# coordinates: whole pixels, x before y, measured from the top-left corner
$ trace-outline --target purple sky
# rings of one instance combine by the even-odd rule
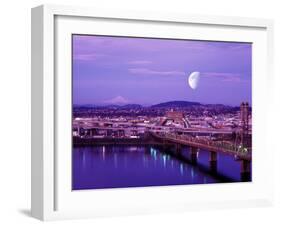
[[[179,40],[115,37],[73,35],[73,104],[96,104],[100,105],[111,104],[126,104],[133,103],[147,105],[176,100],[197,101],[202,103],[238,105],[243,101],[251,102],[251,73],[252,49],[250,43],[237,43]],[[187,83],[189,74],[194,71],[199,71],[201,75],[198,89],[192,90]]]

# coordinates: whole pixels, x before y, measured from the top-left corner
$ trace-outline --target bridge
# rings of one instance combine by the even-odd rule
[[[180,152],[182,150],[182,146],[188,146],[190,149],[190,158],[193,163],[196,163],[199,150],[205,151],[209,151],[210,155],[209,160],[210,167],[212,171],[217,171],[217,153],[224,153],[233,156],[236,160],[241,161],[241,168],[240,172],[242,181],[248,181],[250,176],[251,160],[251,150],[243,147],[240,145],[235,145],[234,143],[225,141],[213,141],[209,139],[203,138],[196,138],[191,136],[174,134],[172,133],[156,133],[150,132],[151,136],[160,142],[162,142],[163,147],[173,145],[175,146],[177,152]]]

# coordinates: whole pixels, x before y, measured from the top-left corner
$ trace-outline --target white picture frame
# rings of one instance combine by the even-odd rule
[[[115,11],[66,6],[44,5],[32,9],[32,187],[31,213],[33,217],[43,220],[121,215],[170,211],[181,211],[199,209],[255,206],[270,205],[273,200],[273,180],[265,173],[273,170],[273,150],[270,149],[266,139],[267,129],[266,122],[271,104],[271,97],[273,82],[272,64],[273,60],[273,24],[271,20],[247,18],[211,16],[171,14],[147,12]],[[63,164],[62,159],[69,160],[69,146],[68,133],[61,134],[61,128],[66,128],[67,132],[71,127],[71,122],[68,117],[62,116],[72,114],[69,110],[69,101],[60,101],[71,98],[68,93],[71,88],[71,73],[69,56],[71,47],[67,41],[70,34],[75,32],[90,33],[89,27],[100,27],[94,32],[99,34],[124,35],[130,36],[138,35],[154,37],[158,35],[150,28],[161,25],[175,30],[175,34],[184,38],[185,34],[180,34],[180,29],[199,29],[193,36],[187,37],[191,39],[249,41],[256,43],[252,49],[258,53],[253,65],[253,107],[256,111],[254,119],[256,124],[253,130],[253,144],[257,149],[254,160],[254,177],[253,182],[242,184],[208,185],[202,186],[198,185],[174,186],[147,188],[116,189],[80,192],[73,193],[69,187],[70,173],[70,163]],[[147,26],[146,33],[129,27],[138,23],[143,23]],[[98,24],[107,19],[109,31],[104,30]],[[165,37],[174,37],[169,31],[158,36]],[[117,31],[115,24],[126,22]],[[60,138],[66,136],[66,143],[61,145]],[[218,34],[208,32],[209,29],[218,29]],[[266,156],[262,156],[261,149],[266,150]],[[174,197],[162,200],[163,196]],[[66,174],[66,180],[61,176]],[[61,48],[66,50],[62,53]],[[237,190],[242,192],[237,194]],[[64,67],[60,67],[63,63]]]

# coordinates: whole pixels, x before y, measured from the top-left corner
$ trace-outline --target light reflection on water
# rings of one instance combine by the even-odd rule
[[[105,159],[105,146],[102,146],[102,152],[103,162]]]
[[[201,184],[223,182],[221,179],[203,170],[199,167],[189,164],[170,155],[162,152],[158,149],[153,147],[119,146],[94,146],[92,147],[84,147],[74,148],[73,153],[73,189],[84,189],[105,188],[151,186],[171,185],[190,184]],[[203,165],[208,161],[208,156],[202,152],[200,151],[198,163],[200,160]],[[185,152],[189,153],[186,149]]]
[[[180,172],[182,176],[184,172],[183,168],[183,164],[181,163],[180,163]]]
[[[163,158],[163,162],[165,169],[166,167],[166,155],[164,153]]]

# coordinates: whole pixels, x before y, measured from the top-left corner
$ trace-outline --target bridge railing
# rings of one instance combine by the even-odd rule
[[[191,136],[185,135],[181,135],[169,133],[162,133],[158,134],[160,137],[172,140],[177,141],[187,142],[195,144],[208,146],[214,148],[215,148],[226,151],[231,152],[235,154],[244,155],[250,155],[250,150],[247,149],[241,146],[238,146],[233,143],[228,142],[224,141],[213,141],[209,139],[205,138],[195,138]]]

